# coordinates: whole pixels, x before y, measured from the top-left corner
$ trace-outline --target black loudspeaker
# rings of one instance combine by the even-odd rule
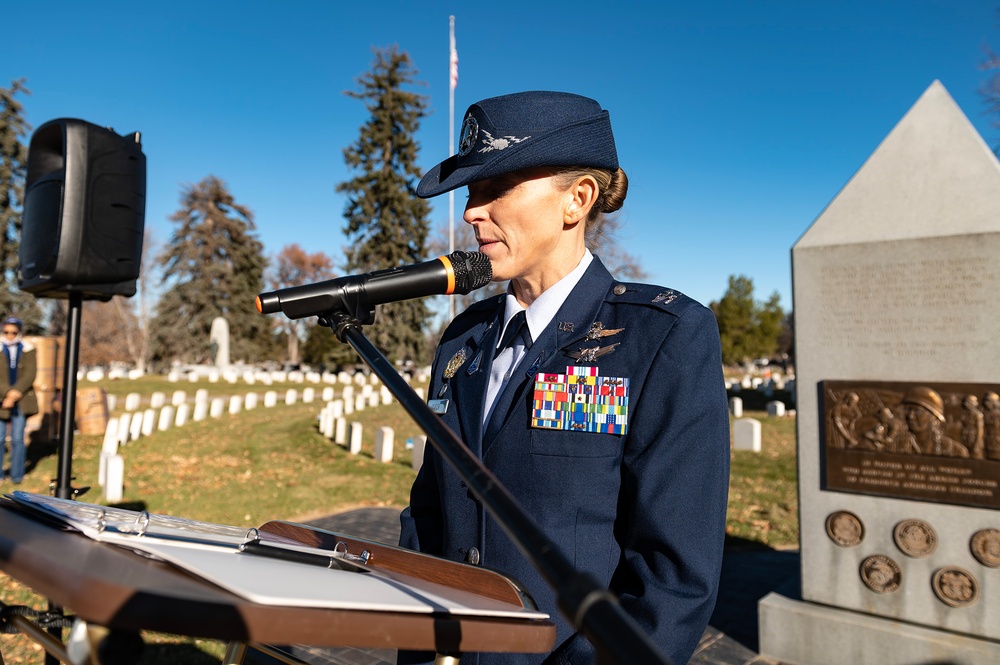
[[[113,131],[78,119],[62,118],[43,123],[32,135],[29,146],[19,259],[19,287],[40,297],[67,298],[72,291],[81,293],[84,299],[110,300],[113,295],[134,296],[139,274],[144,230],[146,163],[138,133],[120,136]]]

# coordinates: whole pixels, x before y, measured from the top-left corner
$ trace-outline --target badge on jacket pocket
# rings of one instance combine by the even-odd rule
[[[628,404],[629,382],[628,378],[600,376],[598,367],[568,366],[565,374],[538,373],[535,379],[531,424],[533,428],[551,429],[624,435],[628,428]]]

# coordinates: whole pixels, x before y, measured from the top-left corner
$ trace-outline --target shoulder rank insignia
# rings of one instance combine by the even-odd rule
[[[611,329],[605,329],[602,322],[598,321],[593,323],[587,334],[585,339],[591,341],[595,341],[601,338],[611,336],[622,332],[625,328]]]
[[[671,290],[670,290],[657,294],[659,295],[655,296],[652,302],[657,303],[661,303],[668,304],[674,301],[678,297],[677,293]]]
[[[608,346],[586,348],[582,348],[577,351],[569,352],[566,355],[575,360],[577,364],[586,363],[593,363],[596,359],[613,352],[620,343],[616,343]]]
[[[468,357],[467,349],[463,348],[454,354],[445,367],[443,375],[444,379],[451,379],[462,365]]]

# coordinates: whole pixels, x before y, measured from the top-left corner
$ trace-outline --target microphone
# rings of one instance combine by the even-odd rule
[[[256,297],[256,311],[265,314],[281,312],[291,319],[322,315],[339,309],[356,316],[362,308],[367,311],[380,304],[434,295],[466,294],[489,283],[492,278],[492,267],[488,257],[482,252],[455,251],[451,254],[430,261],[358,275],[348,276],[311,284],[292,287],[261,294]]]

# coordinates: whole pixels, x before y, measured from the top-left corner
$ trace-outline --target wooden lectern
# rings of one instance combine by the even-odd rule
[[[230,643],[226,664],[241,662],[246,645],[295,643],[322,646],[432,650],[444,655],[475,651],[546,652],[552,649],[556,631],[551,620],[433,613],[394,612],[268,605],[253,602],[172,565],[47,524],[25,515],[6,502],[0,504],[0,568],[92,627],[129,632],[148,630],[218,639]],[[487,606],[505,603],[514,609],[532,606],[512,581],[494,572],[340,534],[285,522],[268,522],[258,530],[316,548],[344,551],[361,556],[374,574],[383,574],[418,588],[442,585],[480,595]],[[43,647],[62,661],[67,658],[51,641]],[[41,636],[29,633],[37,641],[44,641],[44,630]]]

